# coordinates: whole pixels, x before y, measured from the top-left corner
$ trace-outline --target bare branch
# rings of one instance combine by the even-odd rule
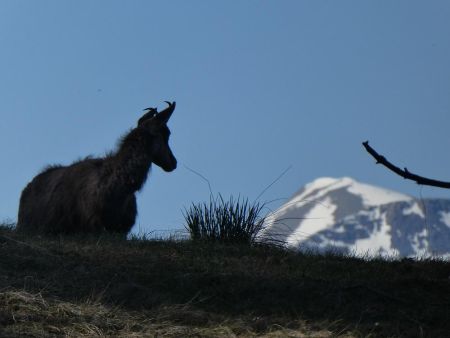
[[[370,146],[368,141],[362,143],[367,152],[375,158],[377,164],[381,164],[383,165],[403,178],[415,181],[417,184],[424,185],[432,186],[442,188],[450,189],[450,182],[439,181],[437,180],[431,179],[411,173],[407,168],[401,169],[390,162],[383,156],[379,154]]]

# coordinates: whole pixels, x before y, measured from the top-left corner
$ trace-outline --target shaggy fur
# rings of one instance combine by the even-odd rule
[[[124,136],[115,152],[103,158],[87,158],[67,166],[52,166],[47,168],[35,177],[23,190],[20,200],[17,228],[18,231],[42,234],[94,233],[105,231],[119,233],[125,235],[129,232],[134,224],[137,212],[135,192],[141,189],[145,182],[152,163],[169,172],[176,168],[177,162],[168,144],[170,132],[166,124],[176,106],[174,101],[163,111],[158,113],[154,110],[146,114],[139,119],[138,126]]]

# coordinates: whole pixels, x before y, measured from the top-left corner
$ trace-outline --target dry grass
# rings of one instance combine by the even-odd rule
[[[0,293],[0,332],[2,337],[50,337],[54,336],[77,337],[105,337],[110,336],[133,337],[148,337],[152,336],[175,337],[278,337],[328,337],[335,336],[328,330],[311,330],[306,323],[296,323],[297,329],[290,329],[274,324],[269,328],[262,318],[251,318],[252,325],[244,321],[238,320],[231,321],[221,317],[222,322],[218,322],[219,317],[212,320],[211,315],[194,309],[186,305],[180,306],[162,307],[157,310],[140,312],[134,311],[124,311],[117,307],[108,307],[99,302],[85,302],[76,304],[50,299],[45,300],[41,293],[35,294],[24,291],[5,291]]]
[[[21,237],[12,230],[0,226],[0,337],[95,337],[110,336],[133,337],[340,337],[445,337],[450,330],[450,262],[435,260],[415,260],[389,261],[378,259],[363,259],[334,255],[300,254],[269,246],[227,245],[217,243],[135,240],[125,241],[110,237],[32,238]]]

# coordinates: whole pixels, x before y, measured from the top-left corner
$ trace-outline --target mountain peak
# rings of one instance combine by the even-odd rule
[[[312,188],[316,189],[334,184],[340,180],[339,178],[325,177],[320,177],[305,185],[305,188]]]
[[[407,195],[386,189],[360,182],[350,177],[333,178],[331,177],[322,177],[316,179],[310,183],[306,184],[291,200],[311,199],[312,198],[317,199],[333,191],[344,190],[354,195],[361,197],[364,205],[367,206],[374,206],[396,202],[413,200],[413,198]]]
[[[346,250],[348,252],[364,252],[396,254],[403,256],[426,254],[449,255],[450,251],[449,241],[450,237],[450,200],[416,199],[410,196],[387,189],[360,182],[350,177],[333,178],[329,177],[321,177],[305,185],[284,204],[266,218],[266,226],[265,235],[290,246],[301,248],[329,248]]]

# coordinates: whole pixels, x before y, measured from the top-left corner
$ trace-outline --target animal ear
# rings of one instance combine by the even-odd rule
[[[164,110],[159,113],[152,118],[152,123],[159,125],[167,124],[167,123],[171,116],[176,106],[176,102],[175,101],[173,102],[165,101],[169,106]]]

